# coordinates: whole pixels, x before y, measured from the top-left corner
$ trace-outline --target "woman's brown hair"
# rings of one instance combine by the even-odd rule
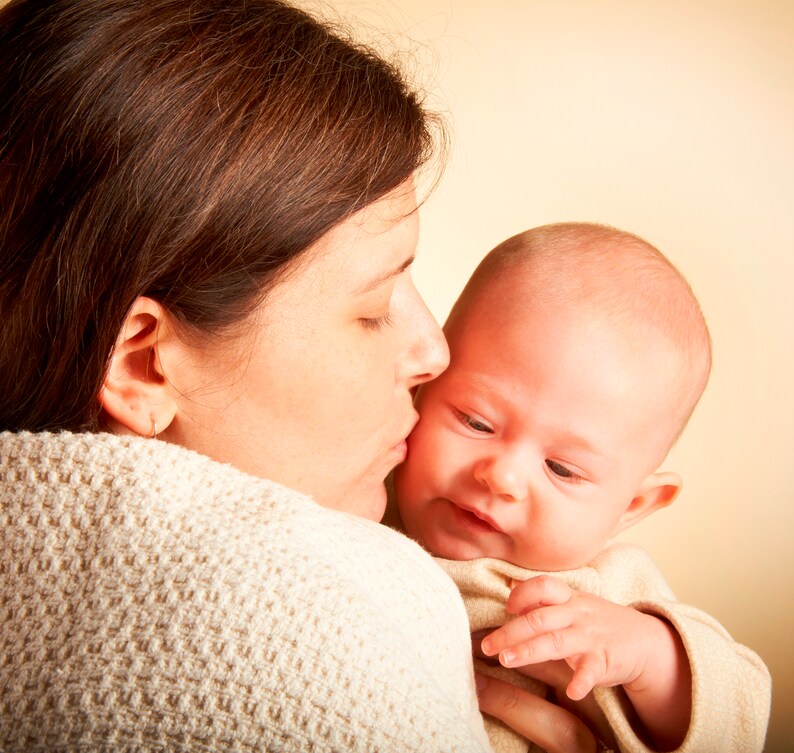
[[[428,114],[393,66],[302,11],[275,0],[81,0],[17,0],[0,10],[0,311],[0,430],[97,430],[99,423],[98,395],[116,337],[133,302],[143,294],[161,302],[188,332],[216,333],[245,317],[298,255],[340,221],[403,182],[429,158],[434,143]]]

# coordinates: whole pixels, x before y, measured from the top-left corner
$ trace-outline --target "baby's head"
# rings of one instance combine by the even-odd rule
[[[568,223],[538,227],[499,244],[480,264],[454,306],[444,328],[451,352],[451,366],[438,379],[421,387],[416,398],[421,418],[409,441],[408,459],[395,472],[395,493],[406,532],[435,554],[449,559],[500,558],[531,569],[556,571],[582,566],[592,559],[612,536],[675,499],[681,484],[676,474],[656,472],[687,421],[706,384],[710,368],[710,338],[701,311],[687,282],[660,252],[634,235],[599,225]]]

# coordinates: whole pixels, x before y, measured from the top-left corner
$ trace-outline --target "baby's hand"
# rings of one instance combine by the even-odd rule
[[[539,576],[516,585],[507,602],[508,611],[519,616],[487,636],[482,642],[482,651],[489,656],[499,655],[499,662],[508,668],[562,659],[572,668],[573,674],[565,693],[573,700],[581,700],[596,686],[625,685],[630,692],[632,684],[645,685],[650,678],[645,677],[645,670],[659,629],[666,629],[660,619],[590,594],[574,590],[557,578],[550,576]]]

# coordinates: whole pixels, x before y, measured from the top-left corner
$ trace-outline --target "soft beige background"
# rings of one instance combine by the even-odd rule
[[[682,473],[685,491],[673,507],[644,522],[624,537],[649,547],[681,599],[703,607],[764,658],[773,673],[773,716],[766,751],[794,751],[793,577],[794,573],[794,295],[794,3],[789,0],[672,2],[543,0],[337,0],[331,4],[375,27],[394,29],[419,41],[413,56],[438,105],[447,111],[453,132],[453,153],[443,181],[423,209],[423,231],[415,279],[437,317],[443,321],[460,288],[482,255],[500,240],[527,227],[559,220],[593,220],[635,231],[660,247],[687,276],[701,302],[713,336],[715,355],[712,380],[685,434],[665,465]]]

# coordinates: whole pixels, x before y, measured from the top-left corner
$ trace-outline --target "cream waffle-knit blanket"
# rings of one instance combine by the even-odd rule
[[[455,587],[425,552],[402,536],[379,525],[320,507],[300,494],[161,441],[96,434],[1,433],[0,438],[0,751],[15,751],[395,751],[455,751],[479,753],[489,750],[474,692],[466,614]]]

